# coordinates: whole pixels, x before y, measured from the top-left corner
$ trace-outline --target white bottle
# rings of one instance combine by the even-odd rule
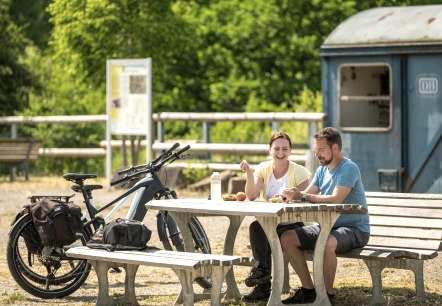
[[[212,176],[211,177],[211,200],[221,200],[221,177],[219,173],[220,172],[213,172]]]

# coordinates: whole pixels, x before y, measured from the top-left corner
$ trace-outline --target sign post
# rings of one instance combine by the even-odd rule
[[[149,162],[152,158],[152,91],[151,87],[152,79],[151,57],[146,59],[117,59],[107,60],[106,69],[106,105],[107,113],[106,136],[106,176],[109,189],[112,172],[112,157],[111,147],[112,135],[141,135],[146,137],[146,162]]]

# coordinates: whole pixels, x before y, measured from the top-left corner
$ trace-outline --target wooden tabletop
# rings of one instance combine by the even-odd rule
[[[358,204],[323,204],[301,203],[293,203],[289,204],[283,203],[274,203],[259,201],[233,201],[213,200],[190,198],[184,199],[154,200],[147,203],[146,206],[151,209],[166,210],[172,210],[176,212],[184,212],[188,211],[211,214],[230,214],[246,216],[279,216],[284,213],[291,212],[322,211],[338,211],[342,213],[365,213],[366,209]]]

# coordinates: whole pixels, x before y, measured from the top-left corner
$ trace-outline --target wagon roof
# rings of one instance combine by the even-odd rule
[[[426,5],[422,6],[394,7],[385,7],[369,9],[356,14],[350,17],[339,25],[327,38],[324,42],[322,47],[353,47],[376,46],[403,45],[430,45],[442,43],[442,5]]]

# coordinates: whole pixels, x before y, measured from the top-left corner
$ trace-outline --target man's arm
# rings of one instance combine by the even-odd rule
[[[334,189],[332,194],[330,195],[313,194],[313,193],[306,192],[305,195],[307,202],[316,203],[342,203],[344,199],[348,196],[352,189],[351,187],[343,186],[336,186]]]
[[[287,199],[292,200],[301,200],[304,193],[305,198],[307,202],[316,203],[342,203],[343,201],[348,195],[351,191],[352,187],[342,186],[336,186],[333,191],[332,195],[323,195],[319,194],[319,187],[311,183],[304,192],[301,191],[297,188],[289,188],[284,190],[283,194]]]

